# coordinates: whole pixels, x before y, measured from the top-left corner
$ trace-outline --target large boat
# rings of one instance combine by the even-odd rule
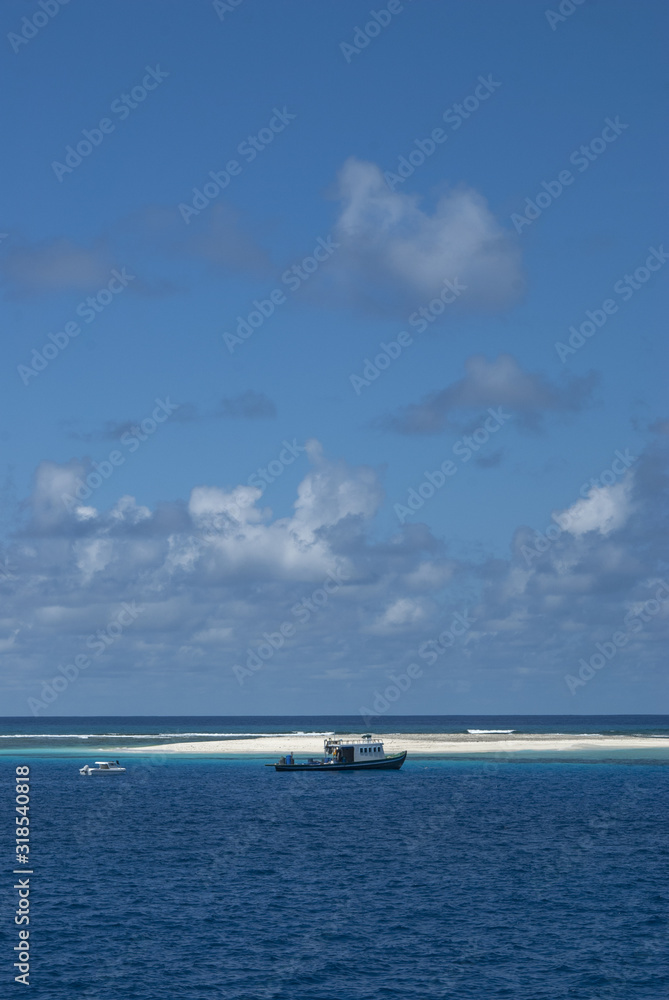
[[[127,768],[120,766],[118,759],[117,761],[95,761],[96,767],[91,767],[90,765],[86,765],[79,770],[79,773],[87,776],[125,773]]]
[[[310,758],[305,761],[295,761],[292,753],[280,758],[278,762],[265,766],[273,766],[276,771],[291,771],[304,770],[328,772],[346,770],[363,770],[400,769],[407,756],[407,750],[392,754],[385,754],[383,741],[374,738],[369,734],[365,734],[358,739],[345,738],[339,739],[329,738],[324,741],[324,754],[322,758]]]

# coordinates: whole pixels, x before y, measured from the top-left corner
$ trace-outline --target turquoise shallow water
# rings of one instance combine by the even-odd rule
[[[463,737],[470,731],[512,730],[514,734],[562,735],[597,734],[608,736],[669,736],[669,716],[377,716],[370,724],[359,715],[347,716],[277,717],[265,716],[235,717],[76,717],[0,718],[0,756],[15,752],[64,754],[82,756],[84,763],[92,753],[116,750],[120,746],[130,746],[137,749],[156,744],[247,738],[251,742],[255,736],[295,733],[312,733],[320,735],[368,731],[371,727],[376,734],[450,734]]]
[[[309,774],[277,774],[257,758],[213,759],[136,756],[126,775],[112,779],[86,779],[77,774],[81,760],[38,749],[30,757],[32,854],[31,995],[43,1000],[431,1000],[490,1000],[659,1000],[669,995],[669,760],[662,754],[615,752],[606,761],[583,753],[555,759],[530,754],[507,759],[410,759],[400,772]],[[14,940],[12,878],[6,863],[0,942],[4,963],[2,997],[19,988],[9,970]],[[15,751],[0,758],[0,808],[11,859],[14,766],[27,758]]]

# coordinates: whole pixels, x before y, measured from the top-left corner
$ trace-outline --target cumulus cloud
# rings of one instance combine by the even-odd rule
[[[657,682],[656,673],[661,667],[660,646],[669,636],[669,587],[665,586],[665,597],[650,615],[635,619],[648,600],[654,601],[662,580],[668,580],[667,514],[669,454],[664,450],[649,448],[617,484],[594,489],[536,529],[521,527],[516,531],[509,560],[491,560],[480,567],[481,599],[472,612],[477,620],[480,654],[493,656],[499,669],[517,686],[520,669],[554,679],[556,702],[577,710],[564,676],[569,673],[577,677],[581,659],[588,661],[615,632],[624,636],[624,643],[608,669],[617,679],[609,681],[618,692],[630,686],[630,697],[641,673],[650,691]],[[607,677],[603,670],[601,679],[584,693],[592,706],[606,702]]]
[[[588,404],[596,379],[593,373],[581,377],[577,376],[565,377],[560,384],[552,383],[542,375],[525,371],[514,357],[508,354],[502,354],[490,361],[481,355],[472,355],[465,363],[466,374],[463,378],[425,397],[421,402],[403,407],[381,421],[381,425],[402,434],[431,434],[438,433],[449,427],[460,428],[462,415],[470,411],[497,406],[503,406],[513,411],[524,425],[535,428],[539,425],[542,415],[549,411],[567,413],[579,412]]]
[[[187,693],[195,682],[205,691],[218,687],[234,700],[241,690],[232,669],[286,622],[295,630],[262,670],[247,681],[268,710],[282,691],[312,683],[352,685],[353,712],[391,671],[419,661],[426,669],[420,680],[422,705],[442,685],[450,698],[475,685],[479,691],[522,691],[541,675],[544,693],[554,683],[556,709],[574,708],[563,675],[639,611],[668,574],[667,507],[669,462],[663,448],[648,449],[618,483],[593,491],[556,514],[551,533],[521,526],[513,537],[509,558],[450,558],[447,540],[436,539],[425,525],[410,525],[385,537],[375,523],[385,497],[377,470],[330,459],[314,440],[306,446],[311,467],[300,484],[290,514],[276,517],[256,487],[203,484],[193,487],[187,502],[162,503],[154,511],[125,496],[106,511],[85,506],[70,511],[60,501],[83,470],[76,464],[41,463],[24,523],[3,553],[12,573],[2,576],[3,614],[0,623],[6,691],[14,691],[13,710],[25,711],[27,696],[39,696],[40,682],[87,648],[87,637],[116,620],[122,604],[143,609],[58,710],[80,708],[106,704],[119,676],[124,676],[124,697],[145,685],[148,700],[157,674]],[[662,664],[661,638],[667,635],[669,600],[631,638],[610,669],[653,675]],[[465,635],[430,667],[418,653],[425,641],[436,639],[465,610],[471,623]]]
[[[391,634],[406,630],[407,626],[414,626],[422,623],[428,618],[425,600],[403,597],[392,602],[371,624],[370,631],[377,634]]]
[[[77,568],[81,571],[82,585],[88,584],[96,573],[100,572],[106,568],[114,557],[114,546],[111,538],[94,538],[74,542],[73,551]]]
[[[628,519],[632,509],[632,501],[631,497],[633,481],[632,476],[627,476],[624,480],[616,484],[591,489],[586,498],[580,499],[571,507],[557,514],[557,524],[562,518],[566,525],[566,529],[571,534],[578,537],[592,531],[596,531],[603,536],[608,535],[624,526]]]
[[[503,307],[516,299],[523,287],[519,252],[515,243],[505,232],[490,211],[483,197],[472,189],[463,187],[452,190],[440,197],[432,213],[421,208],[417,196],[389,190],[379,166],[352,158],[344,164],[339,176],[337,192],[342,204],[334,235],[341,246],[328,265],[328,275],[336,275],[340,287],[357,300],[384,310],[411,309],[432,299],[443,287],[445,280],[457,280],[466,287],[460,299],[461,306],[474,309]]]
[[[371,467],[363,466],[357,469],[355,475],[351,475],[348,465],[344,461],[337,463],[325,459],[321,445],[317,441],[311,440],[306,443],[306,452],[314,467],[299,485],[293,522],[296,535],[304,542],[312,542],[321,530],[334,528],[347,518],[372,519],[383,499],[383,492],[376,472]]]
[[[47,461],[41,463],[36,470],[32,501],[33,523],[38,530],[49,529],[66,519],[68,511],[63,497],[74,495],[81,477],[85,474],[84,466],[74,459],[65,465]]]

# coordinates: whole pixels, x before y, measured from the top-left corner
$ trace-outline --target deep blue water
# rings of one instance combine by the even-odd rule
[[[127,774],[115,779],[81,779],[71,759],[31,757],[32,900],[31,943],[34,949],[31,995],[41,1000],[432,1000],[443,998],[487,1000],[664,1000],[669,994],[669,767],[660,759],[633,763],[621,756],[616,763],[414,759],[398,772],[307,774],[278,774],[255,759],[214,760],[135,757]],[[0,794],[3,868],[0,996],[21,995],[10,965],[15,938],[12,864],[14,764],[26,758],[0,758]]]

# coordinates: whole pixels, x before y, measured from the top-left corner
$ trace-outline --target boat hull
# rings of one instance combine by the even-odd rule
[[[126,768],[108,769],[100,769],[92,768],[88,770],[80,768],[79,773],[85,776],[107,775],[114,774],[121,774],[126,772]]]
[[[268,766],[274,766],[276,771],[309,771],[318,772],[347,771],[393,769],[398,770],[403,764],[407,756],[407,750],[401,753],[387,756],[380,760],[374,761],[364,761],[349,763],[341,763],[315,764],[305,763],[283,764],[278,763]]]

